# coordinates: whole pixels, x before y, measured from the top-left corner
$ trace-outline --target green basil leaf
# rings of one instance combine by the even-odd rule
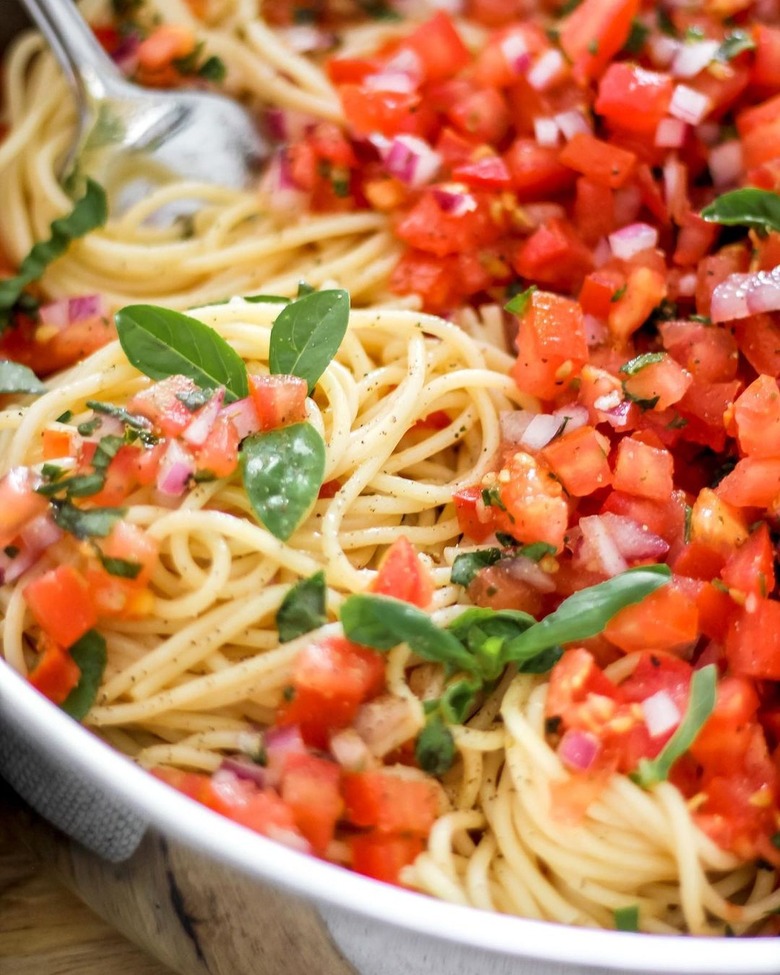
[[[242,442],[239,457],[243,483],[255,514],[270,532],[283,541],[289,538],[307,514],[317,498],[325,470],[326,450],[322,437],[310,423],[302,422],[251,435]]]
[[[666,357],[666,353],[659,352],[653,353],[644,353],[633,358],[620,367],[619,372],[625,375],[632,376],[641,371],[648,366],[663,361]]]
[[[473,705],[476,694],[481,690],[481,682],[470,680],[459,680],[449,685],[444,691],[439,701],[440,713],[447,722],[457,724],[462,724],[468,716]]]
[[[355,642],[383,651],[387,651],[404,642],[418,655],[428,660],[443,663],[450,671],[461,670],[474,673],[476,662],[463,645],[451,632],[438,627],[428,614],[408,603],[391,597],[367,594],[357,594],[347,598],[342,606],[340,616],[346,637]]]
[[[53,497],[61,493],[67,498],[88,497],[99,492],[105,486],[105,475],[102,471],[83,475],[76,475],[66,478],[62,476],[62,470],[45,464],[42,474],[53,478],[52,483],[45,483],[36,488],[36,492],[47,497]]]
[[[507,645],[504,656],[504,662],[528,660],[552,646],[563,645],[585,639],[600,633],[606,624],[620,609],[638,602],[669,581],[671,573],[667,565],[647,565],[630,569],[604,582],[576,592],[563,601],[555,611],[526,630]]]
[[[289,303],[280,313],[273,325],[270,338],[269,359],[269,369],[272,374],[294,375],[307,381],[310,394],[318,380],[337,352],[347,328],[349,313],[349,294],[341,289],[308,293]]]
[[[538,563],[546,555],[554,555],[557,551],[555,546],[542,542],[537,542],[522,546],[518,549],[517,554]]]
[[[285,596],[277,612],[276,621],[280,642],[286,643],[327,623],[326,606],[326,583],[324,571],[319,571],[310,577],[302,580],[292,587]]]
[[[667,779],[672,766],[690,747],[715,706],[717,682],[717,672],[715,664],[710,664],[694,672],[691,680],[688,705],[681,721],[674,733],[657,757],[652,760],[642,759],[637,769],[631,776],[640,786],[647,789],[658,783]]]
[[[68,501],[52,500],[52,518],[60,528],[81,540],[85,540],[93,537],[107,537],[118,520],[124,516],[126,509],[122,508],[97,507],[89,509],[82,509],[75,506]]]
[[[161,380],[173,375],[186,375],[203,389],[225,388],[225,402],[231,402],[248,396],[248,383],[246,367],[242,359],[214,329],[183,313],[150,305],[130,305],[120,310],[115,317],[120,343],[129,361],[140,371],[154,380]]]
[[[705,220],[725,225],[753,226],[758,228],[761,232],[776,231],[780,232],[780,193],[748,186],[721,195],[701,211],[701,215]]]
[[[617,908],[613,911],[616,930],[626,932],[639,932],[639,909],[638,905],[631,905],[621,908]]]
[[[563,649],[558,643],[542,651],[535,656],[529,659],[520,662],[517,667],[518,671],[524,673],[543,674],[548,673],[563,655]]]
[[[36,242],[23,260],[16,276],[0,281],[0,329],[8,324],[11,310],[22,295],[23,290],[42,275],[46,267],[65,252],[72,240],[81,237],[105,223],[108,215],[106,195],[101,186],[92,180],[87,179],[85,193],[75,204],[70,213],[54,220],[51,224],[49,240]]]
[[[494,564],[499,561],[502,556],[501,550],[497,548],[491,548],[471,552],[461,553],[454,559],[451,571],[451,582],[466,587],[471,583],[476,575],[481,569]]]
[[[746,51],[752,50],[756,48],[756,44],[751,34],[744,30],[740,29],[734,29],[725,36],[716,53],[716,58],[721,61],[730,61]]]
[[[419,734],[415,743],[415,756],[421,769],[431,775],[440,776],[449,770],[454,760],[456,749],[452,733],[438,714],[434,714],[429,719]]]
[[[0,360],[0,393],[22,393],[39,395],[47,391],[45,385],[41,382],[32,370],[22,364],[7,360]]]
[[[78,666],[81,672],[78,684],[70,693],[61,706],[63,710],[76,720],[82,720],[87,714],[95,701],[103,676],[107,660],[106,644],[104,638],[94,630],[90,630],[69,648],[70,655]]]
[[[137,562],[117,557],[111,557],[106,555],[98,549],[98,557],[103,567],[109,574],[119,578],[136,579],[140,573],[142,568],[141,564]]]
[[[492,680],[498,677],[509,660],[518,659],[509,654],[509,649],[518,637],[531,627],[536,625],[534,618],[525,612],[512,610],[495,610],[485,607],[475,607],[466,610],[447,627],[467,649],[478,663],[479,672],[484,679]]]
[[[245,296],[242,299],[248,303],[262,303],[287,304],[292,300],[290,298],[277,295],[261,294],[255,294],[251,295]]]
[[[94,400],[87,400],[86,405],[96,413],[113,417],[130,427],[137,430],[146,432],[151,430],[153,426],[152,422],[145,417],[139,414],[132,414],[124,408]]]
[[[536,285],[532,285],[523,291],[513,296],[504,306],[505,310],[520,317],[525,314],[528,305],[534,292],[538,290]]]

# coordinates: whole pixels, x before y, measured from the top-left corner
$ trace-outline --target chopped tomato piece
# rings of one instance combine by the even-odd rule
[[[674,459],[668,450],[645,443],[632,436],[622,439],[618,445],[614,468],[613,485],[616,490],[657,501],[664,501],[672,495]]]
[[[729,630],[726,641],[726,655],[732,672],[738,675],[766,680],[780,680],[780,601],[760,597],[740,611]]]
[[[373,832],[364,834],[357,834],[347,838],[352,858],[352,867],[357,873],[392,884],[399,884],[401,869],[411,864],[424,849],[424,838],[417,836],[380,834]]]
[[[429,20],[418,26],[402,43],[402,47],[411,49],[417,55],[423,69],[425,80],[429,82],[439,81],[453,76],[470,62],[471,56],[450,16],[441,9]]]
[[[345,774],[342,790],[344,799],[346,820],[356,826],[375,829],[378,833],[427,836],[438,814],[439,800],[438,787],[434,782],[418,779],[403,778],[390,772],[382,770]]]
[[[86,580],[74,566],[65,564],[47,571],[26,585],[23,591],[24,598],[41,629],[56,643],[63,647],[70,647],[97,624],[97,615]]]
[[[560,43],[563,50],[573,65],[574,78],[582,84],[600,76],[611,60],[621,49],[629,36],[631,25],[639,10],[639,0],[584,0],[561,22]]]
[[[594,106],[597,113],[621,128],[650,135],[654,133],[659,123],[666,115],[673,92],[674,84],[669,75],[651,71],[637,65],[624,62],[615,62],[610,65],[600,79],[597,98]]]
[[[578,428],[570,433],[565,433],[543,448],[540,455],[548,465],[570,495],[577,497],[584,497],[610,484],[612,476],[608,461],[609,441],[593,427],[587,425]]]
[[[57,704],[63,703],[74,688],[78,685],[81,675],[80,669],[67,650],[56,643],[44,638],[41,642],[43,646],[43,652],[28,678],[30,683],[47,698]]]
[[[370,587],[372,592],[397,598],[422,608],[428,607],[434,595],[434,584],[431,574],[422,563],[418,552],[405,536],[400,536],[385,553],[380,564],[378,572]]]
[[[638,603],[628,606],[621,610],[607,623],[604,632],[606,638],[626,653],[642,650],[663,650],[672,651],[690,647],[698,638],[698,611],[695,601],[686,594],[683,589],[672,582],[656,590]]]
[[[48,509],[48,501],[35,491],[38,481],[36,474],[29,467],[13,467],[0,480],[0,546],[4,547],[10,544],[29,521],[42,514]]]
[[[509,458],[497,477],[498,488],[501,506],[496,513],[496,526],[526,544],[545,542],[558,550],[562,548],[568,521],[568,507],[561,484],[552,477],[547,467],[526,453],[518,452]]]
[[[308,393],[308,384],[303,378],[290,375],[249,375],[250,393],[259,422],[259,429],[263,431],[306,420],[306,400]]]
[[[511,372],[520,389],[544,399],[551,399],[576,377],[588,357],[588,353],[582,309],[577,302],[549,292],[535,291],[531,295],[520,321],[518,337],[518,358]]]
[[[335,762],[309,754],[291,753],[285,756],[281,786],[281,796],[285,804],[292,813],[296,826],[312,846],[312,850],[320,856],[324,855],[334,836],[336,824],[342,812],[344,805],[340,792],[341,769]]]
[[[588,133],[577,132],[561,152],[559,158],[561,163],[597,182],[614,189],[624,186],[631,177],[636,166],[637,158],[634,153],[596,138]]]
[[[740,447],[744,453],[754,457],[780,457],[780,390],[776,378],[766,375],[761,375],[745,389],[734,403],[733,412]]]

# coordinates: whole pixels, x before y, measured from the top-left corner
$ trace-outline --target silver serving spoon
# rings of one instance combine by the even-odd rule
[[[72,0],[21,0],[52,48],[76,97],[79,114],[78,138],[62,172],[66,176],[72,172],[93,177],[106,188],[111,212],[117,216],[155,187],[172,180],[194,180],[242,190],[255,183],[269,151],[250,115],[237,103],[223,96],[200,91],[149,91],[127,81],[107,56]],[[166,218],[195,210],[195,200],[166,213]]]

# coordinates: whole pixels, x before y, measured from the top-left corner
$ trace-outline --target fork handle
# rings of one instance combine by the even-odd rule
[[[21,0],[24,6],[44,36],[64,71],[68,82],[82,100],[88,93],[97,96],[103,94],[108,83],[112,80],[121,80],[121,73],[102,48],[81,14],[73,0]]]

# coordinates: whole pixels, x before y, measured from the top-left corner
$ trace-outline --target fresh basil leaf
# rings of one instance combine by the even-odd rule
[[[638,373],[648,366],[663,361],[666,357],[666,353],[659,352],[653,353],[644,353],[633,358],[620,367],[619,372],[625,375],[632,376]]]
[[[751,187],[744,187],[721,195],[701,211],[701,216],[708,221],[730,226],[735,225],[757,227],[761,232],[780,231],[780,194],[772,191]]]
[[[7,360],[0,360],[0,393],[22,393],[39,395],[46,392],[46,388],[31,369],[19,363]]]
[[[81,672],[78,684],[70,693],[61,706],[63,710],[76,720],[81,720],[87,715],[95,700],[102,680],[107,660],[106,644],[104,638],[94,630],[90,630],[69,648],[70,655],[78,666]]]
[[[629,569],[606,581],[576,592],[563,601],[555,611],[526,630],[508,644],[505,651],[504,662],[528,660],[549,647],[566,644],[586,639],[601,632],[607,623],[620,609],[638,602],[669,581],[671,573],[667,565],[647,565]]]
[[[617,908],[613,911],[616,930],[626,932],[639,932],[639,909],[638,905],[631,905],[621,908]]]
[[[219,83],[223,82],[226,76],[227,70],[225,65],[221,58],[216,55],[212,55],[204,61],[197,71],[197,75],[203,79],[215,83]]]
[[[277,295],[259,294],[243,296],[243,300],[249,303],[264,303],[285,304],[289,304],[291,300],[290,298]]]
[[[476,662],[463,645],[452,633],[437,626],[428,614],[410,604],[392,597],[367,594],[356,594],[347,598],[342,605],[340,616],[345,634],[350,640],[383,651],[387,651],[404,642],[417,654],[427,660],[443,663],[451,671],[462,670],[468,672],[475,672]]]
[[[269,369],[272,374],[294,375],[307,381],[310,394],[318,380],[337,352],[347,328],[349,315],[349,294],[341,289],[308,293],[288,304],[277,317],[271,330],[269,356]]]
[[[120,343],[129,361],[140,371],[154,380],[161,380],[173,375],[186,375],[203,389],[225,388],[225,402],[231,402],[248,396],[248,383],[246,367],[242,359],[214,329],[183,313],[150,305],[130,305],[120,310],[115,317]]]
[[[523,673],[542,674],[548,673],[563,655],[563,649],[558,643],[542,651],[535,656],[529,659],[520,662],[517,667],[518,671]]]
[[[307,295],[311,294],[315,292],[315,288],[304,280],[299,280],[297,288],[296,298],[300,298]]]
[[[122,558],[108,556],[98,549],[98,556],[102,566],[109,574],[119,578],[132,579],[136,579],[140,574],[142,567],[140,563]]]
[[[460,586],[468,587],[476,575],[481,569],[494,564],[500,560],[502,556],[501,550],[497,548],[491,548],[458,554],[454,559],[451,571],[451,582]]]
[[[242,443],[239,455],[243,483],[253,509],[260,520],[271,533],[283,541],[290,537],[314,504],[321,486],[325,469],[326,449],[322,437],[311,424],[303,422],[248,436]]]
[[[122,508],[96,507],[89,509],[82,509],[75,506],[68,501],[51,501],[53,519],[60,528],[79,539],[84,540],[94,537],[107,537],[118,520],[124,516],[126,510]]]
[[[88,400],[86,405],[96,413],[113,417],[131,428],[141,431],[150,431],[153,425],[151,421],[145,417],[139,414],[132,414],[124,408],[94,400]]]
[[[76,475],[67,478],[63,477],[61,469],[53,469],[47,466],[48,470],[44,469],[42,473],[53,478],[52,482],[43,484],[36,488],[36,492],[47,497],[53,497],[61,493],[67,498],[88,497],[97,493],[102,489],[105,483],[105,473],[98,472],[82,475]]]
[[[24,288],[40,278],[47,266],[64,253],[73,239],[81,237],[105,223],[108,217],[106,195],[102,187],[91,179],[87,179],[85,193],[74,205],[70,213],[51,222],[49,240],[36,242],[23,260],[16,276],[0,281],[0,330],[8,324],[12,308],[21,297]]]
[[[447,772],[452,765],[456,751],[454,739],[452,733],[437,713],[429,718],[415,741],[415,756],[421,769],[431,775],[440,776]]]
[[[473,705],[476,694],[481,690],[481,682],[470,680],[459,680],[449,685],[444,691],[439,701],[439,706],[442,716],[448,723],[461,724],[466,720]]]
[[[497,678],[503,670],[507,662],[518,658],[511,655],[509,649],[520,635],[536,624],[534,618],[525,612],[512,610],[496,610],[486,607],[475,607],[466,610],[450,624],[449,629],[467,649],[478,663],[479,672],[483,678],[490,680]]]
[[[715,706],[717,682],[717,672],[715,664],[710,664],[694,672],[691,680],[688,705],[685,713],[675,732],[655,759],[642,759],[637,769],[631,776],[639,785],[646,789],[666,780],[675,761],[688,751]]]
[[[281,643],[286,643],[327,623],[326,606],[326,583],[324,571],[319,571],[310,577],[302,580],[292,587],[285,596],[277,612],[276,623]]]
[[[631,23],[629,35],[624,44],[623,51],[632,56],[638,56],[643,50],[648,37],[650,33],[650,28],[637,18],[634,18]]]
[[[523,291],[513,296],[504,306],[505,310],[520,317],[525,314],[528,305],[534,292],[538,290],[536,285],[532,285]]]
[[[751,34],[744,30],[740,29],[734,29],[725,36],[717,51],[715,56],[717,60],[728,62],[745,52],[756,48],[756,44]]]

